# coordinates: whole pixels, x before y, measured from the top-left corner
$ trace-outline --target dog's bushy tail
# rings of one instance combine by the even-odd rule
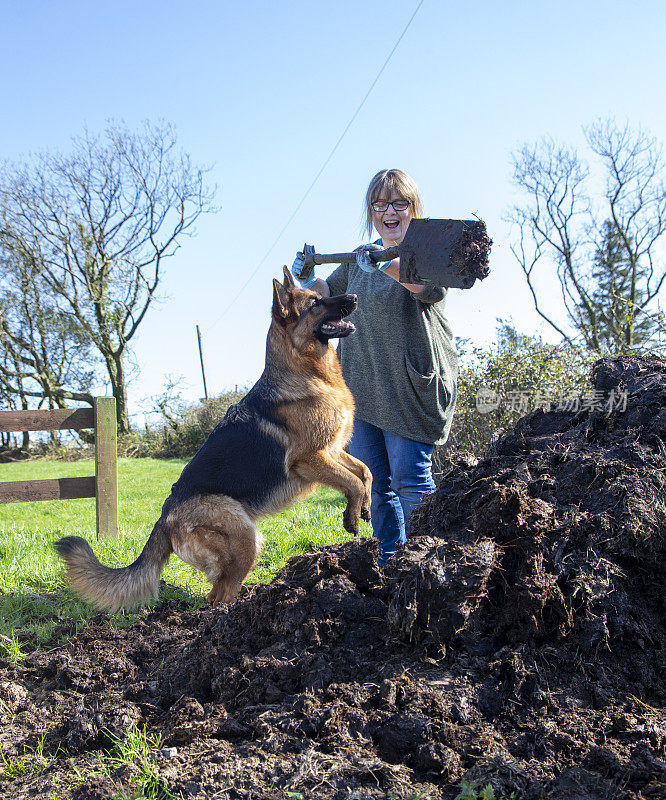
[[[143,550],[135,562],[123,568],[111,568],[100,563],[87,541],[77,536],[64,537],[54,543],[54,547],[65,563],[65,580],[79,596],[99,609],[111,612],[137,605],[157,595],[160,575],[172,551],[171,540],[161,518],[156,524]]]

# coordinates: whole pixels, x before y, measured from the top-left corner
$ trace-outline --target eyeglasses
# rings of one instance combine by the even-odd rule
[[[397,212],[406,210],[410,205],[410,201],[405,199],[398,199],[390,202],[383,200],[376,200],[371,203],[372,210],[376,212],[385,212],[390,205]]]

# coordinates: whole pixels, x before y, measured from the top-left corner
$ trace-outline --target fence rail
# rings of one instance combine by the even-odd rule
[[[42,431],[59,430],[81,430],[95,427],[95,413],[93,408],[73,409],[5,411],[0,411],[0,432]],[[99,398],[105,400],[114,398]]]
[[[0,482],[0,503],[52,500],[65,500],[96,497],[96,526],[98,538],[118,535],[117,443],[116,426],[116,405],[114,397],[96,397],[93,409],[64,409],[50,410],[0,411],[0,432],[7,432],[94,429],[95,443],[95,476],[4,482]]]

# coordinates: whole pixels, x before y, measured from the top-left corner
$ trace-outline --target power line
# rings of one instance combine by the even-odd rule
[[[343,139],[368,99],[371,93],[406,33],[424,1],[420,0],[415,9],[361,101],[319,170],[296,206],[294,210],[261,260],[231,301],[217,318],[211,324],[208,328],[209,332],[225,316],[235,303],[268,258],[279,241],[297,214],[337,150]]]

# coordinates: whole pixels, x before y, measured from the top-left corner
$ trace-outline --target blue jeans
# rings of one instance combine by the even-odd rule
[[[373,479],[371,505],[373,536],[378,539],[380,550],[379,562],[382,566],[407,539],[406,525],[413,510],[420,502],[424,493],[433,491],[435,487],[431,472],[433,446],[407,439],[357,419],[354,424],[353,436],[349,444],[349,450],[352,455],[365,463],[371,471]]]

